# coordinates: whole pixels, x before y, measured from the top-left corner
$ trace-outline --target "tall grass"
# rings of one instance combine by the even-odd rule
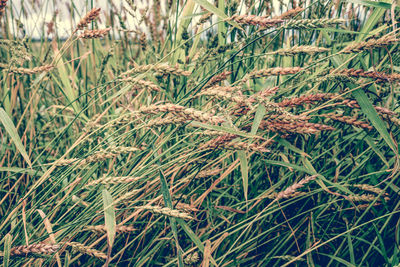
[[[147,4],[127,0],[120,6],[109,0],[107,10],[98,10],[93,1],[87,1],[87,14],[80,14],[72,3],[69,12],[73,29],[67,39],[58,31],[57,14],[44,25],[35,25],[43,34],[39,41],[26,34],[24,21],[34,14],[23,4],[21,14],[12,6],[14,1],[0,1],[1,22],[0,101],[0,260],[4,266],[37,265],[56,266],[159,266],[315,266],[393,266],[399,264],[399,137],[398,96],[400,76],[400,59],[398,55],[398,8],[389,1],[294,1],[288,2],[254,1],[156,0]],[[36,11],[46,5],[34,3]],[[131,17],[138,25],[129,25]]]

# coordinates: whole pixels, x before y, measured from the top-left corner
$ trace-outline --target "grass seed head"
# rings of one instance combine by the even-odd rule
[[[11,256],[23,256],[29,254],[53,254],[57,252],[60,248],[60,246],[56,244],[51,244],[37,243],[39,244],[24,245],[11,248],[10,253]]]
[[[102,37],[106,36],[111,29],[112,28],[108,28],[104,29],[90,30],[85,30],[81,35],[80,33],[79,38],[86,39],[102,38]]]
[[[79,22],[77,25],[77,29],[81,30],[88,26],[88,24],[97,19],[100,14],[101,9],[99,8],[94,8],[86,14]]]

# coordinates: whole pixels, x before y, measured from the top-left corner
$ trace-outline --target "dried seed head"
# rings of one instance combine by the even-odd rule
[[[370,202],[374,201],[377,197],[376,195],[370,194],[361,194],[363,195],[353,194],[355,195],[344,196],[346,200],[357,202]],[[384,197],[385,202],[386,201],[391,200],[387,197]]]
[[[49,244],[39,243],[37,244],[19,246],[11,248],[10,253],[11,256],[21,256],[29,254],[53,254],[57,252],[60,248],[60,246],[56,244]]]
[[[58,166],[63,166],[67,165],[76,164],[81,167],[89,163],[104,161],[104,160],[114,158],[114,157],[124,153],[128,153],[135,152],[141,150],[140,148],[132,147],[111,147],[106,150],[102,149],[98,151],[89,156],[84,159],[74,158],[68,159],[58,160],[50,164],[52,164]]]
[[[154,83],[149,81],[143,80],[136,78],[131,77],[127,77],[125,78],[121,78],[120,81],[132,83],[134,84],[134,88],[146,88],[152,91],[161,91],[160,87],[158,86]]]
[[[170,65],[163,63],[159,63],[161,64],[147,65],[139,65],[135,64],[134,68],[123,73],[122,72],[120,76],[126,76],[137,73],[141,73],[146,72],[150,70],[154,70],[155,72],[163,74],[167,74],[181,76],[190,76],[192,72],[182,70],[176,67],[168,66]]]
[[[84,188],[87,188],[91,186],[96,186],[101,184],[104,185],[128,183],[133,183],[141,179],[141,177],[126,176],[116,177],[111,177],[105,176],[101,178],[90,182],[87,184],[86,184]]]
[[[286,20],[294,17],[298,14],[304,10],[304,8],[299,7],[295,7],[297,8],[291,9],[285,12],[278,16],[274,17],[274,19],[279,19]]]
[[[99,8],[94,8],[86,14],[79,22],[77,25],[77,29],[81,30],[88,26],[88,24],[97,19],[100,13],[101,9]]]
[[[307,19],[295,20],[291,20],[284,25],[284,28],[289,29],[309,29],[324,28],[334,26],[343,23],[344,21],[343,19],[335,18],[333,19]]]
[[[276,68],[270,68],[261,70],[257,70],[249,73],[241,80],[241,83],[244,83],[251,79],[271,76],[284,75],[295,74],[303,70],[304,70],[304,68],[298,67],[287,67],[281,68],[283,67],[278,67]]]
[[[235,15],[227,19],[232,20],[238,23],[250,25],[258,25],[267,28],[273,27],[284,22],[282,19],[269,19],[265,17],[252,15]]]
[[[374,128],[366,122],[360,120],[356,117],[344,116],[339,114],[329,113],[328,114],[324,114],[320,115],[322,117],[329,118],[333,120],[339,121],[347,124],[366,129],[371,130]]]
[[[218,116],[214,116],[205,112],[191,108],[186,108],[183,106],[172,104],[167,103],[162,105],[152,105],[145,107],[140,108],[138,111],[140,113],[153,113],[153,114],[161,112],[170,112],[185,118],[189,120],[194,120],[202,122],[207,122],[213,124],[219,124],[225,122],[224,118]]]
[[[223,170],[224,169],[216,168],[218,169],[204,170],[198,173],[196,177],[199,178],[203,178],[211,176],[214,176],[222,172]]]
[[[103,225],[98,225],[94,226],[86,226],[84,229],[84,231],[92,231],[92,232],[104,234],[107,231],[105,226]],[[116,228],[116,232],[119,233],[128,233],[136,230],[133,226],[117,225]]]
[[[361,189],[359,190],[362,190],[372,192],[379,195],[380,194],[387,195],[387,193],[385,193],[385,191],[377,187],[367,184],[355,184],[351,186]]]
[[[85,30],[81,35],[80,33],[79,38],[88,39],[101,38],[108,34],[108,32],[112,29],[110,28],[105,28],[107,29],[89,30]]]
[[[300,53],[311,54],[326,52],[330,50],[330,49],[322,47],[308,46],[295,46],[288,48],[280,49],[274,52],[276,54],[287,56],[293,56]]]
[[[144,34],[143,32],[140,36],[140,37],[139,41],[140,45],[142,51],[145,51],[147,46],[147,40],[145,32]]]
[[[223,71],[225,72],[221,72],[221,73],[214,76],[208,81],[204,87],[205,88],[211,87],[217,84],[222,81],[227,79],[227,77],[233,72],[229,71]]]
[[[300,105],[313,103],[318,101],[330,99],[335,96],[334,94],[326,93],[318,93],[320,94],[315,94],[305,95],[298,97],[297,97],[286,99],[279,103],[277,104],[281,107],[291,107]]]
[[[53,69],[55,67],[52,65],[45,65],[41,66],[29,69],[30,68],[16,68],[12,67],[8,69],[6,68],[3,69],[3,71],[9,71],[10,73],[23,74],[27,75],[31,75],[44,72],[47,72]]]
[[[340,74],[352,77],[357,77],[370,78],[375,79],[376,82],[389,82],[387,81],[399,82],[400,80],[400,74],[397,73],[389,74],[381,72],[371,71],[365,71],[361,69],[341,69],[343,70],[335,71],[335,74]]]
[[[77,252],[91,256],[102,259],[107,259],[107,255],[104,253],[95,249],[93,249],[80,243],[76,242],[66,242],[65,244],[68,246],[72,247],[73,251]]]
[[[188,265],[192,265],[198,262],[200,258],[199,257],[198,252],[193,252],[195,253],[189,254],[187,255],[184,260],[184,263]]]
[[[136,207],[137,209],[148,210],[154,213],[157,213],[169,216],[174,217],[191,220],[195,219],[187,213],[178,210],[167,208],[169,207],[154,206],[146,205],[144,206],[140,206]]]
[[[391,34],[382,37],[378,39],[373,39],[373,38],[366,41],[355,43],[349,45],[340,52],[345,53],[356,53],[369,50],[371,49],[383,47],[390,45],[390,44],[398,42],[398,40],[395,35]]]
[[[294,184],[290,186],[286,189],[277,194],[276,199],[277,200],[279,200],[283,198],[287,198],[292,196],[296,191],[304,186],[304,185],[313,180],[316,178],[316,175],[314,175],[305,178]]]

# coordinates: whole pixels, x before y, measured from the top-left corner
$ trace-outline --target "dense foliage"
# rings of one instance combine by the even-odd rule
[[[74,28],[67,40],[57,30],[57,12],[47,24],[37,25],[43,36],[37,41],[26,33],[22,18],[32,15],[22,2],[20,13],[5,0],[0,0],[1,27],[0,58],[0,260],[6,267],[27,264],[69,266],[126,266],[288,266],[328,266],[392,266],[400,264],[399,244],[399,134],[398,99],[400,76],[400,58],[398,52],[398,7],[390,1],[293,1],[289,2],[259,1],[154,0],[146,5],[138,1],[108,1],[108,9],[98,9],[94,1],[88,1],[86,14],[79,14],[73,4],[68,7]],[[31,1],[36,10],[45,4]],[[134,16],[137,23],[133,26],[126,23]]]

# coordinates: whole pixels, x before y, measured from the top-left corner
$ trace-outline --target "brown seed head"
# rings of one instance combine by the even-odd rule
[[[100,13],[101,8],[94,8],[86,14],[79,22],[77,25],[77,29],[81,30],[88,26],[88,24],[97,19]]]
[[[81,35],[80,33],[79,38],[87,39],[100,38],[101,38],[108,34],[108,32],[112,29],[110,28],[105,28],[107,29],[89,30],[85,30]]]

